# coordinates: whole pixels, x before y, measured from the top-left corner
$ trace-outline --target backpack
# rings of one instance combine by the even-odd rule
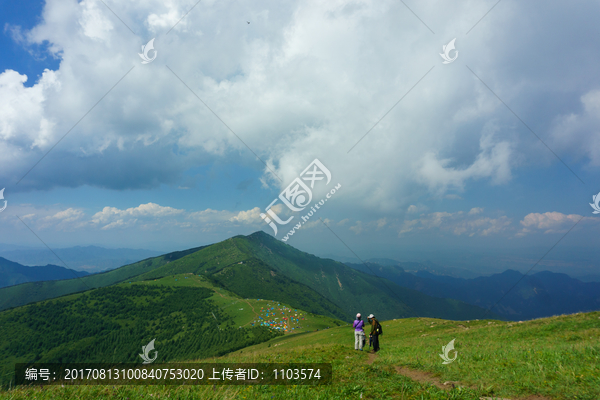
[[[377,325],[375,331],[377,334],[378,335],[382,335],[383,333],[382,327],[380,323],[377,320]]]

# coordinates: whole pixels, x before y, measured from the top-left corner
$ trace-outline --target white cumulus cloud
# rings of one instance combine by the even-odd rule
[[[594,224],[600,223],[600,218],[594,217],[582,217],[581,215],[573,214],[569,214],[569,215],[558,212],[547,212],[545,213],[531,213],[526,215],[520,222],[522,228],[517,234],[517,236],[521,237],[528,234],[542,232],[547,234],[552,233],[565,233],[577,223],[577,225]]]

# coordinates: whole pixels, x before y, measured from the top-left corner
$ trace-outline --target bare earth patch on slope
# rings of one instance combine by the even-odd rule
[[[377,357],[375,353],[368,352],[368,357],[367,364],[371,365]]]

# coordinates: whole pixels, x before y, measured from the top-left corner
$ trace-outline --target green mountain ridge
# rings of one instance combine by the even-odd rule
[[[240,239],[240,246],[262,260],[267,264],[296,280],[309,286],[343,308],[352,318],[356,312],[373,313],[383,319],[426,316],[435,318],[458,319],[473,319],[481,317],[485,311],[477,306],[473,306],[457,300],[432,297],[411,289],[404,288],[386,279],[367,274],[351,268],[342,263],[329,259],[323,259],[296,249],[261,231],[245,237],[234,237]]]
[[[246,265],[252,268],[258,266],[271,268],[272,274],[286,276],[292,281],[309,287],[326,300],[342,310],[343,316],[331,309],[326,315],[332,315],[350,322],[357,312],[376,314],[380,318],[386,319],[419,316],[453,319],[474,319],[483,315],[485,310],[456,300],[432,297],[411,289],[403,288],[390,281],[357,271],[339,262],[328,259],[323,259],[296,249],[261,231],[247,236],[237,236],[204,248],[199,251],[179,259],[175,263],[166,264],[133,278],[136,281],[183,273],[191,273],[217,277],[225,269],[231,269],[236,265]],[[241,277],[251,277],[237,268],[239,281],[230,279],[222,285],[229,288],[236,287],[250,297],[264,297],[264,287],[259,283],[253,285],[254,280],[247,281]],[[313,305],[294,303],[297,298],[289,302],[308,311],[320,313]]]
[[[147,271],[176,260],[201,249],[207,246],[203,246],[182,251],[173,252],[157,257],[150,258],[109,271],[79,278],[53,281],[31,282],[0,288],[0,310],[16,307],[35,302],[101,287],[105,287],[131,278],[139,275]]]
[[[236,236],[221,242],[145,260],[104,273],[90,276],[83,279],[19,285],[13,287],[0,289],[0,309],[16,306],[93,288],[102,287],[127,280],[136,282],[184,273],[201,274],[212,279],[213,283],[247,297],[258,298],[264,297],[287,302],[293,306],[315,313],[351,321],[356,313],[373,313],[383,319],[424,316],[451,319],[473,319],[481,317],[485,311],[480,308],[457,300],[432,297],[414,290],[402,287],[388,280],[358,271],[332,259],[323,259],[296,249],[260,231],[247,236]],[[226,274],[229,278],[223,279]]]

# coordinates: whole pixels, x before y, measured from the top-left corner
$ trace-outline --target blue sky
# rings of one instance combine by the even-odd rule
[[[286,243],[315,254],[352,256],[346,245],[363,258],[382,256],[402,259],[406,250],[460,249],[478,251],[525,248],[550,249],[580,219],[580,223],[558,245],[589,257],[600,246],[599,219],[588,204],[600,189],[600,99],[598,2],[567,4],[503,0],[486,15],[496,1],[410,2],[384,1],[280,2],[264,1],[253,3],[202,1],[188,13],[196,1],[183,1],[167,4],[157,1],[106,2],[82,1],[2,2],[0,46],[0,183],[9,206],[0,214],[0,244],[40,246],[40,238],[51,247],[90,245],[175,250],[209,243],[260,230],[274,234],[259,214],[316,158],[332,173],[330,184],[318,183],[312,193],[316,202],[338,182],[342,188]],[[272,210],[294,222],[280,227],[276,237],[281,240],[306,211],[292,212],[279,201]],[[441,48],[456,37],[456,61],[442,65]],[[144,65],[137,53],[153,37],[156,60]],[[587,268],[598,274],[600,264],[587,262]],[[323,219],[344,245],[319,219]]]

